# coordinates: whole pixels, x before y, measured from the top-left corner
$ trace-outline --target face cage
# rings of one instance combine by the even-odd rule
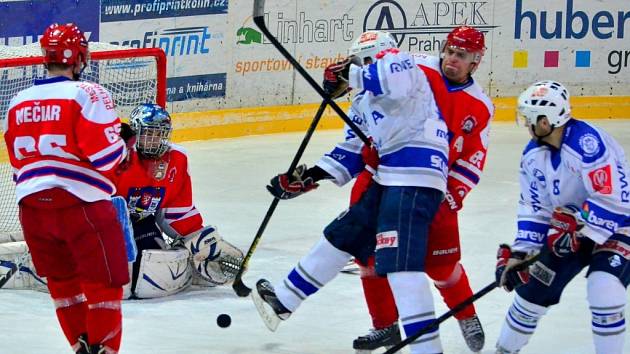
[[[141,126],[137,134],[136,150],[144,156],[152,158],[158,158],[168,151],[169,147],[170,138],[172,131],[172,127],[168,126]]]

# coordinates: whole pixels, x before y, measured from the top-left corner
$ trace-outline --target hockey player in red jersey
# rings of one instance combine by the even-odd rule
[[[430,227],[426,265],[426,272],[433,281],[448,307],[452,308],[473,294],[463,267],[459,261],[461,257],[457,212],[462,208],[464,198],[478,182],[485,163],[489,123],[494,111],[491,101],[471,76],[478,67],[485,50],[484,35],[472,27],[462,26],[454,29],[448,36],[439,58],[417,53],[414,58],[428,78],[438,106],[448,126],[450,147],[446,198],[442,203]],[[356,338],[352,347],[361,350],[372,350],[382,346],[395,344],[400,338],[397,321],[398,315],[393,296],[386,278],[376,274],[372,257],[368,266],[360,265],[360,273],[366,299],[374,327],[369,334]],[[459,322],[462,333],[470,349],[475,352],[481,350],[484,344],[484,333],[473,304],[455,315]],[[383,36],[390,35],[377,30],[377,36],[363,36],[357,40],[349,52],[369,62],[375,60],[382,47],[373,45]],[[357,179],[352,192],[351,202],[356,202],[365,191],[371,180],[372,173],[366,169]],[[367,164],[378,164],[377,155],[364,149],[364,159]],[[361,38],[369,38],[365,42]]]
[[[110,93],[98,84],[78,81],[82,71],[89,62],[88,43],[80,29],[74,24],[53,24],[46,29],[40,41],[48,78],[35,81],[33,86],[18,93],[10,102],[4,128],[4,136],[14,174],[21,223],[25,240],[32,254],[32,259],[39,276],[48,277],[48,286],[62,330],[76,353],[117,353],[121,342],[122,328],[121,297],[123,285],[129,282],[123,233],[111,200],[115,187],[109,177],[127,154],[127,149],[119,134],[121,126]]]
[[[202,282],[208,285],[222,285],[233,279],[243,255],[241,251],[221,238],[214,226],[203,226],[203,218],[193,203],[191,178],[188,169],[188,159],[184,148],[170,142],[172,124],[170,116],[166,110],[156,104],[142,104],[131,113],[130,125],[123,124],[123,138],[135,145],[125,163],[119,168],[116,180],[117,193],[126,199],[130,214],[139,255],[133,265],[131,295],[140,298],[150,298],[170,295],[186,288],[193,280],[197,283]],[[163,233],[174,241],[167,245]],[[189,260],[192,254],[192,265]]]

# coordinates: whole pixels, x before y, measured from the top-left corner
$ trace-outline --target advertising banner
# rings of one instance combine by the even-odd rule
[[[0,2],[0,45],[19,46],[36,42],[49,25],[56,22],[63,23],[74,22],[83,30],[90,41],[96,41],[100,40],[99,31],[99,1],[58,0],[29,0],[27,1],[10,1]]]
[[[514,97],[525,87],[537,80],[551,79],[563,82],[574,96],[630,96],[630,3],[626,0],[562,0],[554,1],[518,0],[510,1],[488,0],[354,0],[342,1],[320,0],[266,0],[265,21],[270,31],[319,83],[325,66],[344,59],[354,39],[365,30],[385,30],[393,34],[402,50],[438,55],[448,32],[460,25],[473,26],[485,33],[487,50],[474,77],[493,98]],[[19,45],[34,42],[48,23],[76,21],[91,39],[137,48],[160,47],[167,53],[168,99],[170,108],[178,112],[314,103],[321,101],[318,95],[269,42],[252,21],[252,0],[57,0],[53,1],[0,1],[0,44]]]
[[[224,36],[228,26],[227,22],[228,0],[164,1],[111,0],[101,2],[101,28],[102,38],[109,43],[137,48],[159,47],[163,49],[167,56],[167,101],[176,102],[194,99],[223,98],[226,92],[226,63],[225,54],[230,48],[225,46]]]

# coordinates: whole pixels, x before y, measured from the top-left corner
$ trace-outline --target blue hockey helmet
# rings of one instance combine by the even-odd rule
[[[142,155],[149,158],[158,158],[168,151],[172,129],[172,122],[169,113],[163,108],[156,104],[145,103],[140,105],[131,112],[130,119],[130,126],[137,136],[136,147],[137,151]]]

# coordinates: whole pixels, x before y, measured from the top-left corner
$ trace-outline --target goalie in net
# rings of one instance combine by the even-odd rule
[[[203,226],[202,216],[193,204],[191,178],[188,172],[188,159],[184,148],[170,142],[172,128],[171,119],[167,111],[155,104],[142,104],[131,113],[129,126],[123,124],[122,136],[132,148],[128,160],[120,166],[116,179],[117,193],[126,199],[129,210],[139,254],[133,265],[131,289],[127,294],[139,298],[149,298],[165,296],[181,291],[191,284],[212,286],[225,284],[234,279],[243,257],[243,252],[222,238],[214,226]]]
[[[182,147],[170,142],[172,127],[170,114],[157,104],[142,104],[132,111],[129,125],[122,123],[121,135],[129,149],[129,155],[117,169],[114,178],[118,197],[123,197],[128,208],[138,256],[130,266],[131,282],[124,287],[124,298],[152,298],[172,295],[187,288],[192,284],[204,286],[223,285],[233,280],[243,258],[243,252],[223,239],[214,226],[203,226],[203,218],[192,202],[192,185],[189,173],[187,156]],[[4,287],[17,288],[45,289],[45,279],[38,277],[35,272],[22,242],[0,245],[0,260],[11,258],[20,260],[20,269]]]

